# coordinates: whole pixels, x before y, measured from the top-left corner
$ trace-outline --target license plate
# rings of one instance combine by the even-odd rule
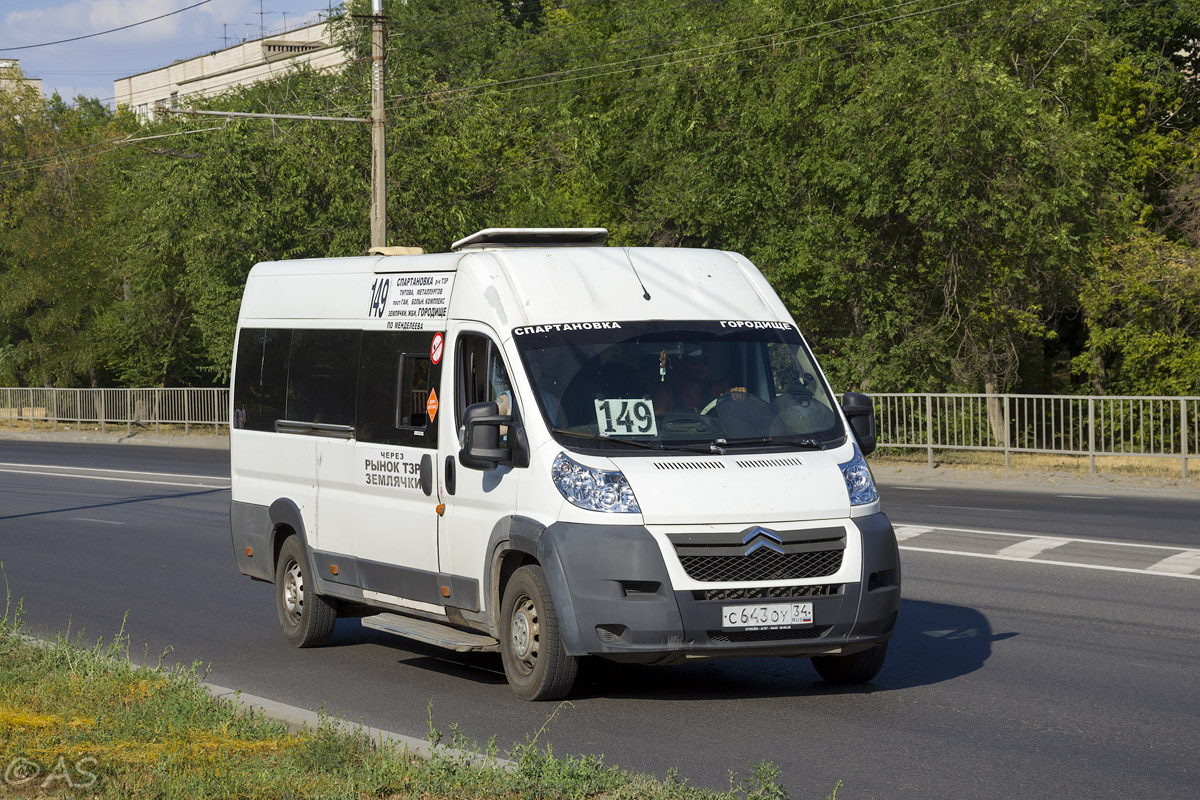
[[[810,601],[802,603],[767,603],[748,605],[738,605],[722,606],[722,629],[783,629],[804,626],[811,626],[813,622],[813,605]]]

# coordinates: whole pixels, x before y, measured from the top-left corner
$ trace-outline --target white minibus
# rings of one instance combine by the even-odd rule
[[[449,253],[282,261],[255,265],[247,281],[238,321],[231,396],[232,543],[240,572],[273,584],[282,633],[297,648],[328,644],[338,617],[359,618],[363,626],[458,651],[498,652],[512,690],[527,700],[560,698],[570,691],[582,656],[641,663],[749,656],[808,657],[826,681],[861,684],[879,673],[896,621],[901,592],[897,542],[864,458],[876,447],[871,399],[847,392],[838,403],[787,309],[755,266],[737,253],[704,249],[607,247],[605,229],[486,229],[455,243]]]

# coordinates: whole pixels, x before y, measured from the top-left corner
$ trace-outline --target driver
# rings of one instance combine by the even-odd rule
[[[709,374],[710,356],[701,344],[689,344],[684,346],[682,356],[676,369],[672,370],[667,382],[659,384],[654,397],[655,412],[660,413],[688,411],[699,414],[715,399],[730,390],[728,385],[722,382],[711,380]]]

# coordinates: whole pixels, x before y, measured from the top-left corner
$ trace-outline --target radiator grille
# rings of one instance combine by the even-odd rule
[[[760,548],[749,555],[721,556],[682,555],[680,559],[684,569],[691,578],[698,581],[715,582],[771,581],[815,578],[835,574],[842,566],[843,549],[781,554],[767,548]]]
[[[710,641],[714,643],[733,643],[802,640],[818,638],[826,634],[833,626],[818,626],[814,627],[786,630],[754,631],[707,631]]]
[[[699,590],[692,593],[695,600],[721,601],[742,600],[781,599],[833,596],[842,594],[843,590],[842,584],[829,585],[786,586]]]

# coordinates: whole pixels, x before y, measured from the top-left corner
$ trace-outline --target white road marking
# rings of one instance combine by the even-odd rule
[[[1046,551],[1070,543],[1068,539],[1044,537],[1035,537],[1014,544],[1000,550],[995,554],[1017,558],[1030,558]]]
[[[902,526],[895,527],[895,534],[898,541],[904,541],[922,534],[932,532],[933,528],[914,526]]]
[[[7,473],[56,477],[67,477],[85,479],[157,485],[188,488],[226,489],[230,487],[228,479],[205,476],[180,476],[216,482],[223,482],[216,485],[211,484],[148,480],[124,477],[115,477],[69,472],[49,472],[31,469],[12,469],[0,468],[0,473]],[[128,473],[132,474],[146,474],[153,475],[158,473]]]
[[[1172,574],[1179,574],[1197,577],[1190,574],[1200,570],[1200,550],[1188,550],[1164,559],[1146,568],[1151,571]]]
[[[137,475],[159,477],[203,479],[213,479],[220,480],[219,476],[212,476],[188,474],[127,470],[56,465],[33,464],[6,462],[0,462],[0,468],[8,467],[86,472],[110,473],[120,475]]]
[[[918,491],[935,491],[935,489],[928,487],[900,486],[891,486],[890,488],[899,490]]]
[[[1165,550],[1178,552],[1189,548],[1181,546],[1155,545],[1132,542],[1121,542],[1083,538],[1061,537],[1048,537],[1052,538],[1062,538],[1069,542],[1118,546]],[[1040,535],[1035,533],[1019,533],[977,529],[968,529],[955,527],[937,526],[931,526],[933,530],[964,533],[971,533],[1024,539],[1028,539]],[[903,523],[894,523],[898,525]]]
[[[1153,575],[1157,577],[1173,577],[1200,580],[1200,575],[1169,572],[1151,572],[1147,569],[1087,564],[1041,559],[1016,558],[994,554],[988,554],[908,546],[900,546],[900,550],[951,555],[1009,561],[1031,564],[1058,566],[1104,571],[1111,571],[1147,575]]]
[[[1106,496],[1062,494],[1062,495],[1056,495],[1061,498],[1081,499],[1098,500],[1108,500],[1112,498]]]
[[[76,521],[116,525],[125,525],[125,522],[90,518],[80,518],[71,518],[72,521]]]
[[[942,505],[930,504],[929,507],[946,509],[979,511],[1002,514],[1023,513],[1020,509],[1003,509],[980,507],[949,505]]]

